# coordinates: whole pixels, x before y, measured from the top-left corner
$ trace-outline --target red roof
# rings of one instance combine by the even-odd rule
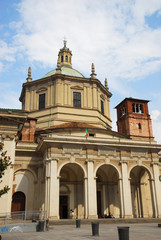
[[[72,128],[99,128],[97,127],[86,123],[80,122],[69,122],[71,123],[66,123],[58,125],[53,126],[49,128],[41,129],[37,129],[37,131],[48,130],[57,129]]]

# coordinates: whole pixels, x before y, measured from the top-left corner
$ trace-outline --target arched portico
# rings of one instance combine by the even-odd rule
[[[78,164],[74,163],[68,163],[62,167],[60,171],[60,181],[59,202],[59,215],[61,219],[64,218],[84,218],[85,211],[84,210],[84,182],[84,172],[83,170]]]
[[[109,214],[111,214],[115,217],[120,217],[121,213],[121,201],[120,196],[119,177],[119,173],[114,166],[105,164],[98,168],[96,173],[97,197],[97,213],[99,218],[105,216],[109,216]]]
[[[150,171],[144,166],[136,166],[131,169],[130,174],[131,195],[132,203],[132,210],[133,216],[134,218],[138,218],[155,217],[155,213],[154,200],[152,192],[152,177]]]

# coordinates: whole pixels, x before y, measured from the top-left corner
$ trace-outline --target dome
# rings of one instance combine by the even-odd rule
[[[82,74],[78,71],[70,67],[66,66],[61,66],[61,74],[69,76],[78,77],[84,78],[83,74]],[[53,70],[44,75],[43,78],[51,76],[55,74],[56,74],[56,69]]]

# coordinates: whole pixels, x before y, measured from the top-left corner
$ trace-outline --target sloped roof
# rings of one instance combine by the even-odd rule
[[[61,65],[61,74],[69,76],[78,77],[84,78],[83,74],[82,74],[78,71],[68,66],[63,65],[62,67]],[[43,78],[51,76],[55,74],[56,74],[56,69],[53,70],[44,75]]]
[[[73,128],[83,128],[83,129],[87,128],[91,128],[98,129],[97,127],[86,123],[80,122],[69,122],[71,123],[66,123],[50,127],[51,128],[41,129],[37,129],[37,131],[44,131],[42,130],[46,131],[50,130],[49,131],[53,129],[58,129]]]

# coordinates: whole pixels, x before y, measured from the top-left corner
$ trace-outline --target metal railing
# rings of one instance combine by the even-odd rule
[[[0,213],[0,225],[4,225],[8,224],[24,222],[29,222],[41,220],[46,220],[46,212],[42,211],[20,211],[18,212],[12,212],[4,213]]]

